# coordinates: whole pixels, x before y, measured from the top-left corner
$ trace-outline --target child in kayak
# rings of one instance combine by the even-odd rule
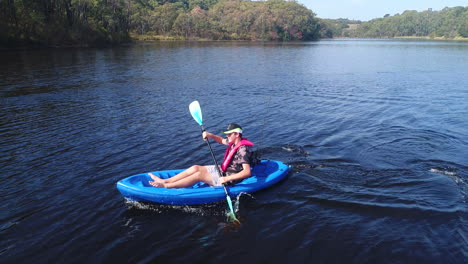
[[[148,173],[153,180],[148,182],[153,186],[160,188],[181,188],[191,186],[198,182],[203,182],[212,186],[233,185],[251,176],[251,153],[249,147],[254,144],[242,136],[242,127],[237,124],[233,123],[228,125],[228,129],[222,133],[226,134],[226,138],[221,137],[205,131],[203,134],[203,140],[213,139],[220,144],[228,145],[224,157],[220,170],[222,171],[223,175],[219,175],[218,171],[214,165],[208,166],[195,165],[171,178],[166,179],[162,179],[151,173]]]

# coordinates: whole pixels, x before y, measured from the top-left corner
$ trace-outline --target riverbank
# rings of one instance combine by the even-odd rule
[[[132,42],[136,42],[159,41],[217,41],[211,39],[203,38],[191,37],[193,38],[188,38],[181,36],[168,36],[152,34],[144,34],[130,33],[130,37]],[[372,38],[365,38],[368,39],[416,39],[427,40],[448,41],[468,41],[468,38],[460,37],[451,38],[441,37],[419,36],[396,36],[394,37]],[[323,38],[324,39],[354,39],[347,37],[336,37],[334,38]],[[254,42],[258,40],[222,40],[225,41],[250,41]]]
[[[203,42],[208,41],[236,41],[234,42],[243,41],[250,41],[254,42],[258,41],[262,41],[264,40],[246,39],[240,39],[236,38],[228,39],[218,39],[220,40],[215,39],[196,37],[173,36],[169,36],[153,34],[144,34],[130,33],[130,37],[133,42],[137,42],[158,41],[199,41]]]
[[[44,49],[53,49],[68,48],[72,49],[77,48],[110,47],[114,46],[134,44],[156,41],[196,41],[200,42],[213,41],[217,40],[213,40],[204,38],[187,38],[180,36],[167,36],[161,35],[143,34],[139,34],[131,33],[129,41],[118,44],[98,45],[96,46],[84,44],[80,44],[54,45],[40,45],[36,44],[30,45],[21,45],[16,47],[6,46],[0,46],[0,51],[19,50]],[[397,36],[399,37],[387,38],[363,38],[366,39],[405,39],[424,40],[447,41],[468,41],[468,38],[458,37],[453,38],[437,37],[433,37],[425,36],[427,37],[405,36]],[[222,41],[243,42],[256,42],[259,40],[224,40]],[[337,37],[335,38],[324,38],[318,40],[346,39],[355,39],[357,38],[341,37]]]
[[[450,41],[468,41],[468,38],[458,36],[453,38],[441,37],[422,36],[397,36],[392,38],[397,39],[416,39],[431,40]]]
[[[183,37],[176,36],[178,37],[160,35],[150,34],[142,34],[130,33],[130,38],[132,42],[136,42],[155,41],[168,41],[187,40]]]

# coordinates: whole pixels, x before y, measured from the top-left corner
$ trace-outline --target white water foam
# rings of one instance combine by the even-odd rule
[[[437,168],[431,168],[429,172],[436,173],[448,176],[460,187],[460,190],[464,197],[465,197],[464,202],[467,203],[468,201],[468,184],[462,177],[458,176],[457,172],[449,169]]]
[[[453,171],[441,169],[439,168],[432,168],[431,167],[430,172],[435,173],[441,174],[449,176],[457,176],[457,173]]]

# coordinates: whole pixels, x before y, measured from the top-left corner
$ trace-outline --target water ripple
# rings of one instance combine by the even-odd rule
[[[11,51],[3,54],[0,75],[0,195],[1,199],[0,252],[4,263],[97,262],[196,262],[203,263],[238,262],[273,263],[314,261],[332,263],[463,263],[468,253],[467,225],[468,161],[466,67],[468,45],[390,40],[332,40],[309,43],[286,43],[166,42],[106,49],[82,49]],[[226,222],[227,207],[225,202],[204,206],[169,207],[128,203],[115,188],[115,182],[125,177],[146,171],[185,168],[193,164],[212,164],[211,156],[198,126],[188,112],[187,105],[194,100],[201,101],[205,128],[218,135],[231,121],[240,123],[264,159],[279,159],[292,166],[287,180],[260,192],[232,197],[242,226],[232,229]],[[213,144],[215,154],[220,160],[225,147]]]

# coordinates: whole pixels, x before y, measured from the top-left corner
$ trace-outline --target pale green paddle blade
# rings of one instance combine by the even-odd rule
[[[230,222],[235,222],[239,224],[240,224],[240,222],[236,217],[234,213],[234,212],[231,199],[228,195],[226,196],[228,204],[230,211],[229,215],[228,213],[228,218]]]
[[[199,102],[198,101],[194,101],[189,105],[189,109],[192,116],[197,123],[198,123],[201,127],[203,123],[202,114],[202,113]]]

